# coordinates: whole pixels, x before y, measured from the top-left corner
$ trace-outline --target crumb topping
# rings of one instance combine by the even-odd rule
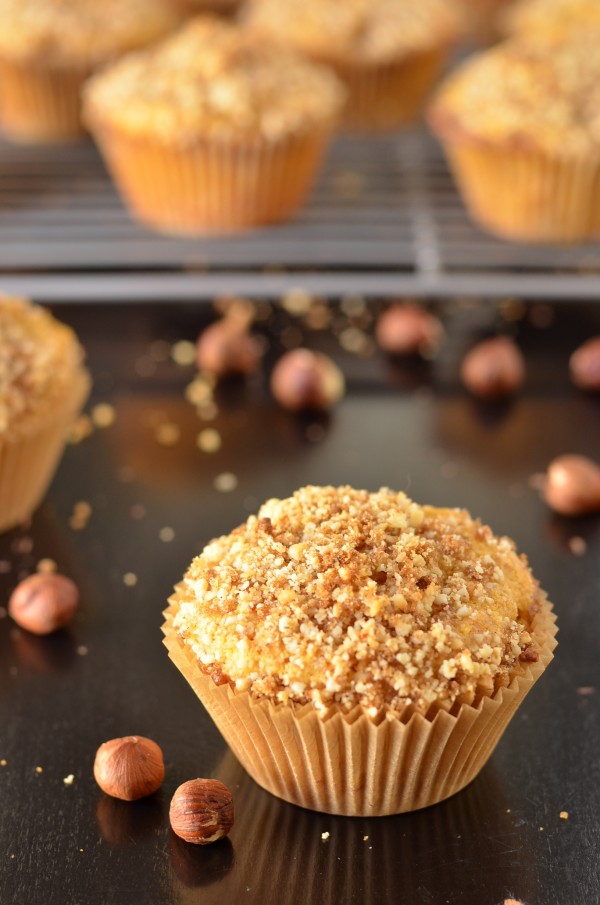
[[[465,511],[416,505],[405,494],[383,489],[375,494],[346,487],[308,487],[283,500],[272,499],[231,534],[212,541],[192,563],[175,596],[177,611],[173,625],[185,643],[190,645],[202,668],[219,684],[228,680],[235,688],[279,702],[312,703],[322,712],[335,702],[348,711],[358,704],[374,715],[383,709],[392,714],[410,705],[423,713],[434,703],[449,707],[456,701],[470,702],[504,684],[519,659],[536,659],[528,626],[536,606],[537,586],[523,556],[518,556],[510,539],[499,538]]]
[[[122,53],[151,43],[173,29],[181,19],[170,0],[64,0],[0,0],[0,51],[13,59],[37,61],[45,65],[80,65],[93,67]]]
[[[501,16],[501,27],[504,34],[523,35],[537,34],[560,38],[570,31],[584,31],[590,28],[598,29],[600,25],[600,4],[595,0],[517,0]]]
[[[320,56],[324,59],[346,59],[349,55],[354,60],[377,62],[401,57],[415,50],[427,49],[453,41],[459,30],[459,20],[456,8],[445,0],[381,0],[315,0],[254,0],[249,9],[248,19],[252,27],[268,37],[294,46],[312,55]]]
[[[332,73],[285,50],[264,45],[246,30],[214,17],[198,17],[158,47],[127,56],[91,81],[85,97],[88,118],[95,122],[104,120],[132,134],[153,134],[167,141],[192,141],[204,135],[220,138],[261,136],[269,140],[276,140],[317,124],[321,125],[336,119],[344,100],[342,87]]]
[[[515,39],[469,59],[442,87],[432,107],[430,118],[434,129],[444,136],[462,132],[484,142],[508,141],[517,148],[536,148],[563,156],[584,154],[600,150],[600,43],[597,32],[558,40],[532,39]]]
[[[83,353],[71,329],[55,320],[49,312],[24,300],[0,296],[0,435],[19,428],[30,416],[39,412],[42,407],[60,394],[82,361]]]

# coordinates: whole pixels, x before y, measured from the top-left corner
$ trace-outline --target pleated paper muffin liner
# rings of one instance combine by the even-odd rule
[[[190,647],[179,637],[172,624],[178,605],[177,588],[165,613],[163,631],[169,656],[194,690],[240,763],[258,784],[283,800],[314,810],[351,816],[379,816],[415,810],[444,800],[471,782],[487,761],[518,706],[553,658],[556,629],[551,604],[544,598],[530,630],[540,653],[539,662],[519,665],[512,673],[509,684],[472,705],[458,704],[454,713],[441,710],[424,716],[409,709],[390,720],[382,714],[373,720],[360,706],[348,713],[335,706],[321,716],[313,705],[275,704],[232,689],[229,684],[217,686],[201,669]]]
[[[445,142],[442,134],[441,138],[465,202],[473,218],[485,228],[502,237],[519,241],[562,243],[577,242],[600,236],[600,156],[585,158],[554,157],[540,151],[510,147],[493,147],[459,138]]]
[[[22,431],[10,435],[0,436],[0,531],[5,531],[22,523],[30,517],[41,501],[54,475],[65,446],[69,427],[87,399],[90,387],[90,379],[87,372],[82,369],[74,375],[70,385],[60,400],[52,402],[51,411],[46,409],[36,417],[31,417]]]
[[[4,58],[0,60],[0,121],[7,135],[19,141],[35,143],[69,141],[81,138],[84,134],[80,113],[80,91],[90,71],[83,67],[64,68],[39,65],[29,62],[22,63]]]
[[[290,218],[303,203],[310,190],[331,137],[334,124],[329,122],[321,127],[274,142],[259,138],[245,142],[199,140],[188,146],[167,145],[148,138],[130,136],[116,129],[92,124],[92,128],[113,177],[132,215],[143,223],[161,231],[180,234],[228,232],[279,222]]]

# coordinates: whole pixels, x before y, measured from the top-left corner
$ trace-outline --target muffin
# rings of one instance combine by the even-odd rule
[[[240,528],[210,543],[191,565],[169,602],[164,630],[170,656],[203,703],[238,759],[258,784],[287,801],[321,811],[351,815],[384,815],[422,808],[454,794],[473,779],[489,757],[513,713],[552,658],[555,629],[551,607],[514,545],[462,511],[416,505],[403,494],[384,489],[374,494],[343,487],[305,487],[286,500],[270,500]]]
[[[127,51],[144,46],[158,39],[176,26],[181,17],[167,0],[75,0],[0,0],[0,121],[6,133],[13,139],[36,142],[68,140],[82,135],[80,112],[80,92],[84,81],[94,69]]]
[[[595,0],[516,0],[504,13],[500,18],[500,26],[504,35],[515,36],[543,35],[552,38],[560,38],[570,32],[584,31],[591,28],[598,30],[600,26],[600,4]]]
[[[85,91],[85,116],[128,206],[140,221],[163,231],[183,233],[237,230],[289,218],[305,200],[336,124],[343,101],[343,89],[333,74],[287,50],[265,47],[243,28],[216,17],[197,17],[157,48],[132,54],[92,80]]]
[[[600,30],[572,38],[540,39],[515,39],[467,60],[442,86],[429,111],[429,123],[443,145],[470,213],[484,228],[509,239],[532,242],[574,242],[600,235]]]
[[[240,0],[172,0],[184,13],[204,13],[209,12],[224,15],[228,15],[236,11],[240,5]]]
[[[348,96],[343,123],[349,129],[362,131],[395,129],[413,121],[420,113],[426,96],[445,60],[459,30],[457,8],[445,0],[422,0],[418,3],[402,0],[316,0],[252,0],[247,16],[250,26],[266,39],[297,48],[315,60],[331,66],[346,85]]]
[[[498,37],[500,24],[504,15],[511,7],[515,0],[458,0],[464,16],[464,31],[469,38],[482,43],[489,43]]]
[[[56,320],[44,309],[20,299],[0,297],[0,532],[15,526],[29,518],[40,502],[53,476],[64,448],[68,428],[85,401],[89,392],[90,378],[82,363],[83,352],[72,330]]]

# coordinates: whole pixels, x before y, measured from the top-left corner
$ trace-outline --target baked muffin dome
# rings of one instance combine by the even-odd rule
[[[500,28],[505,35],[533,36],[537,35],[560,39],[571,32],[583,31],[600,28],[600,4],[594,0],[517,0],[500,16]]]

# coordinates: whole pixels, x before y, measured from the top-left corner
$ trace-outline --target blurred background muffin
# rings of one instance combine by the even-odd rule
[[[226,15],[234,13],[240,6],[242,0],[171,0],[183,13],[216,13]]]
[[[559,38],[569,32],[600,28],[600,3],[595,0],[515,0],[502,14],[499,19],[500,29],[504,35],[540,35]]]
[[[510,10],[516,0],[457,0],[464,14],[464,28],[466,36],[477,42],[488,43],[498,37],[499,22],[506,10]]]

